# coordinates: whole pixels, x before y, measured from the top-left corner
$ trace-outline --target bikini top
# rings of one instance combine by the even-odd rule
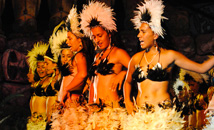
[[[141,61],[145,54],[145,52],[144,52],[142,57],[134,72],[132,76],[133,80],[137,82],[141,82],[145,80],[146,79],[148,79],[154,81],[165,81],[169,80],[169,71],[168,73],[169,68],[175,63],[170,64],[167,68],[163,69],[160,63],[160,50],[159,53],[159,57],[158,62],[153,68],[149,69],[149,63],[147,66],[147,74],[146,76],[143,70],[142,70],[140,65]]]
[[[115,72],[111,69],[113,68],[115,64],[113,63],[108,63],[108,57],[113,48],[112,46],[110,51],[106,57],[107,58],[102,59],[99,64],[97,65],[95,65],[95,62],[98,60],[94,59],[96,60],[92,63],[92,65],[89,70],[89,75],[91,76],[95,76],[97,72],[98,73],[101,73],[99,74],[104,75],[112,74]],[[98,59],[101,59],[102,56],[104,52],[103,50],[100,54]]]
[[[42,87],[42,84],[37,83],[39,84],[35,87],[34,92],[36,96],[54,96],[58,93],[56,92],[59,91],[60,87],[60,81],[57,80],[54,84],[54,89],[51,85],[52,79],[49,84],[48,83],[47,87]]]

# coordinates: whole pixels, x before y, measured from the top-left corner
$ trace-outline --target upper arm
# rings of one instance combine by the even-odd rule
[[[130,57],[128,53],[124,50],[123,49],[119,49],[117,52],[117,54],[116,54],[119,59],[119,61],[124,67],[128,68],[129,60],[130,62]]]
[[[128,66],[128,70],[126,76],[126,82],[131,83],[132,79],[132,74],[134,73],[135,69],[135,64],[136,66],[135,60],[135,56],[133,56],[129,62]]]
[[[173,53],[170,55],[173,55],[174,59],[174,63],[178,66],[184,69],[186,69],[192,71],[198,72],[201,73],[203,72],[203,68],[202,68],[201,64],[200,64],[196,62],[191,60],[179,52],[174,51],[170,52]]]
[[[83,53],[79,53],[75,56],[75,60],[77,68],[78,74],[80,74],[84,77],[88,76],[87,75],[87,63],[86,58]]]

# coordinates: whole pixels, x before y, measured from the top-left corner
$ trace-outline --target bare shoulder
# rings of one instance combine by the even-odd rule
[[[137,53],[132,56],[131,61],[134,63],[138,63],[143,56],[143,55],[145,51],[146,50],[142,51],[141,51]]]
[[[85,54],[82,52],[80,52],[76,54],[75,58],[80,58],[85,57]]]
[[[74,58],[75,58],[75,61],[81,61],[85,59],[85,54],[81,52],[80,52],[76,54]]]
[[[161,53],[167,56],[171,56],[171,57],[176,55],[180,54],[180,53],[174,50],[168,49],[163,49],[162,47],[161,52]]]
[[[128,54],[125,50],[117,47],[114,47],[113,49],[113,53],[117,55],[121,55]]]

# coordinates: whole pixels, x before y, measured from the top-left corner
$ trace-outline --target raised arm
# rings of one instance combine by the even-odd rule
[[[191,70],[189,71],[194,71],[198,73],[204,73],[206,72],[213,67],[214,63],[214,57],[210,58],[210,59],[205,61],[202,63],[198,63],[187,58],[187,57],[180,53],[175,51],[171,51],[170,54],[171,52],[170,56],[173,56],[174,60],[176,65],[184,69]]]

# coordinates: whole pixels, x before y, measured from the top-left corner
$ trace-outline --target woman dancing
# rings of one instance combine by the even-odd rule
[[[96,112],[96,110],[91,110],[92,114],[89,119],[89,123],[88,127],[94,128],[94,123],[96,124],[95,128],[106,129],[118,129],[120,121],[119,120],[119,115],[117,110],[111,108],[119,108],[120,106],[119,104],[120,98],[117,91],[121,89],[121,86],[126,73],[126,70],[121,69],[124,67],[127,68],[130,57],[126,51],[118,47],[117,48],[117,43],[113,41],[113,32],[117,31],[117,30],[113,15],[114,14],[111,8],[104,3],[98,2],[90,2],[89,5],[85,5],[80,16],[81,20],[80,24],[83,31],[85,35],[93,39],[98,48],[101,51],[95,55],[94,61],[90,69],[91,83],[89,90],[89,105],[94,103],[98,105],[98,111],[101,110],[100,112]],[[103,109],[104,106],[107,106],[108,108]],[[108,113],[109,115],[105,114]]]
[[[33,94],[31,97],[30,102],[31,116],[29,120],[27,125],[27,129],[31,130],[33,129],[37,129],[39,128],[44,130],[46,127],[46,99],[47,99],[46,95],[43,95],[41,89],[40,89],[44,81],[48,78],[45,67],[44,56],[49,45],[42,42],[39,42],[35,44],[33,49],[32,50],[28,52],[27,56],[30,70],[27,76],[28,76],[29,82],[32,82],[31,87]]]
[[[168,18],[162,16],[164,8],[161,0],[148,0],[138,6],[135,16],[132,20],[135,26],[135,29],[139,29],[139,33],[137,36],[139,39],[141,48],[145,50],[135,54],[131,59],[124,86],[125,103],[128,113],[133,114],[133,112],[136,108],[136,106],[141,107],[147,107],[148,109],[149,104],[157,108],[156,106],[160,106],[164,108],[171,106],[171,101],[170,96],[168,92],[169,76],[172,68],[174,64],[182,68],[196,72],[203,73],[209,70],[214,64],[214,57],[208,60],[201,64],[192,61],[180,53],[175,51],[164,48],[163,43],[159,42],[159,38],[164,38],[164,30],[161,25],[161,21],[162,21]],[[137,82],[138,90],[138,94],[136,98],[136,104],[135,106],[130,96],[131,90],[131,83],[133,80]],[[166,119],[162,119],[161,121],[167,122],[167,120],[171,120],[173,117]],[[182,123],[178,128],[182,129]],[[175,112],[174,114],[176,115],[173,119],[178,116]],[[180,121],[173,120],[176,122]]]

